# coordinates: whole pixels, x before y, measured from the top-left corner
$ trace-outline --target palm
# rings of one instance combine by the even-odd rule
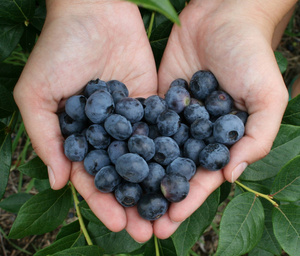
[[[250,164],[267,154],[277,133],[286,102],[286,91],[270,45],[272,37],[271,32],[267,31],[253,20],[247,18],[246,13],[232,13],[226,10],[226,6],[210,3],[202,4],[201,8],[197,8],[197,1],[192,1],[183,11],[180,16],[181,27],[174,27],[171,34],[162,60],[158,75],[159,79],[159,94],[164,95],[171,81],[179,77],[189,80],[195,71],[202,69],[212,71],[218,80],[221,87],[233,97],[237,108],[248,111],[250,115],[247,123],[245,137],[231,148],[231,160],[224,170],[217,172],[210,172],[206,170],[199,170],[191,181],[190,193],[184,201],[170,206],[169,217],[161,218],[154,226],[154,233],[163,238],[169,236],[178,227],[178,223],[174,224],[171,220],[180,222],[191,215],[218,186],[226,179],[231,182],[234,176],[233,169],[241,163]]]

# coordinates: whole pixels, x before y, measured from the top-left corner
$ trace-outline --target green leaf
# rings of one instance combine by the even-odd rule
[[[93,245],[89,246],[77,247],[64,250],[60,252],[58,252],[52,255],[53,256],[85,256],[89,255],[96,256],[102,256],[103,254],[102,250],[98,246]]]
[[[0,118],[3,118],[9,116],[16,110],[17,110],[17,107],[14,100],[12,93],[5,87],[0,85]]]
[[[13,23],[23,23],[28,20],[29,20],[33,17],[35,9],[35,0],[2,0],[0,4],[0,18],[6,21]]]
[[[274,256],[274,254],[260,248],[256,247],[253,250],[248,253],[248,256]]]
[[[295,201],[300,200],[300,156],[298,156],[286,164],[277,175],[272,187],[271,194],[275,199],[282,201],[286,201],[291,202]]]
[[[229,195],[231,191],[232,187],[232,183],[231,183],[227,181],[225,181],[220,187],[220,203],[221,203],[228,198]]]
[[[126,0],[132,2],[144,8],[159,12],[165,16],[173,22],[179,25],[180,23],[178,16],[176,11],[172,5],[169,0],[159,0],[161,1],[153,0]]]
[[[218,189],[210,195],[207,199],[200,207],[200,208],[181,224],[174,234],[171,237],[173,241],[178,256],[185,256],[190,249],[195,243],[205,230],[211,223],[215,216],[219,203],[220,193],[220,189]]]
[[[287,124],[295,125],[300,126],[300,94],[294,98],[290,100],[284,114],[282,121],[282,123]]]
[[[16,219],[14,222],[9,234],[9,238],[21,238],[30,235],[36,235],[43,234],[49,232],[53,230],[62,223],[67,215],[70,208],[72,196],[70,187],[66,186],[66,187],[60,190],[55,191],[51,189],[46,190],[37,194],[30,199],[22,206]]]
[[[300,153],[300,127],[296,126],[283,124],[281,126],[272,148],[270,152],[267,156],[260,160],[248,166],[240,177],[241,180],[246,180],[255,181],[267,179],[271,177],[276,176],[285,163],[289,161],[295,157]]]
[[[108,254],[129,253],[138,249],[143,246],[140,244],[133,240],[129,234],[124,230],[121,231],[116,233],[111,231],[105,227],[102,223],[97,224],[92,222],[90,222],[87,227],[89,233],[93,242],[93,244],[95,244],[99,246],[104,249],[104,252]]]
[[[46,15],[46,8],[45,4],[41,4],[35,9],[35,13],[34,16],[31,21],[31,23],[34,27],[40,31],[41,31],[45,21]]]
[[[221,220],[220,227],[220,233],[219,242],[216,254],[216,256],[223,256],[242,255],[252,250],[259,241],[261,237],[263,232],[264,222],[264,211],[261,202],[253,193],[247,192],[236,197],[229,203],[224,212]]]
[[[86,219],[96,224],[102,223],[100,221],[92,211],[89,207],[87,203],[85,202],[87,201],[81,201],[78,205],[80,209],[82,216]]]
[[[39,157],[36,157],[34,158],[22,165],[20,165],[18,169],[24,174],[29,176],[33,178],[40,179],[48,179],[48,174],[46,165],[45,165]]]
[[[83,236],[81,232],[79,231],[64,237],[53,243],[49,246],[41,250],[34,254],[34,256],[38,256],[51,255],[55,253],[63,251],[63,250],[75,247],[79,239]]]
[[[300,248],[300,221],[299,223],[300,215],[300,206],[293,204],[286,205],[281,205],[280,207],[274,208],[273,213],[273,223],[274,233],[276,237],[283,249],[288,255],[293,256],[299,256]]]
[[[56,241],[62,238],[72,234],[80,231],[80,227],[79,220],[75,220],[77,221],[74,221],[62,227],[56,237]]]
[[[0,181],[0,199],[2,198],[5,192],[10,172],[11,163],[12,155],[12,146],[10,134],[6,133],[4,131],[0,132]]]
[[[288,63],[287,59],[283,56],[281,52],[275,51],[275,57],[277,61],[277,63],[279,67],[281,74],[282,74],[286,71],[288,64]]]
[[[9,91],[13,91],[14,87],[17,82],[22,71],[22,67],[19,66],[2,63],[0,63],[0,86],[6,87],[5,88]]]
[[[42,192],[43,191],[51,188],[50,184],[48,179],[41,180],[37,179],[35,179],[34,182],[34,187],[40,192]]]
[[[22,48],[25,53],[30,53],[32,50],[35,44],[37,37],[37,32],[36,28],[29,24],[29,26],[25,27],[25,30],[20,40],[20,44]]]
[[[0,202],[0,208],[1,208],[9,212],[15,213],[19,213],[18,212],[22,205],[32,197],[32,195],[27,193],[20,192],[20,193],[13,194],[6,198]]]
[[[20,39],[24,31],[24,25],[22,24],[1,24],[0,22],[0,61],[2,61],[8,57],[15,48],[19,42]]]

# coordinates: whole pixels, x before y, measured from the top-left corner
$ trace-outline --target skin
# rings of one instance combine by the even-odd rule
[[[273,54],[272,41],[276,27],[296,1],[226,1],[192,0],[180,15],[181,27],[174,26],[167,45],[159,70],[157,75],[153,56],[138,8],[133,4],[122,1],[85,1],[47,0],[47,18],[41,35],[15,88],[14,97],[20,109],[26,128],[36,152],[48,167],[50,182],[53,189],[60,189],[70,180],[89,205],[98,218],[111,230],[116,232],[125,228],[136,241],[145,242],[154,234],[159,238],[167,238],[177,229],[181,222],[191,215],[205,200],[210,194],[226,180],[232,182],[238,178],[248,164],[255,162],[267,154],[278,131],[281,119],[288,100],[287,91]],[[81,91],[88,80],[99,78],[103,80],[118,79],[126,84],[132,97],[145,97],[155,94],[164,95],[170,83],[179,77],[189,80],[193,73],[200,69],[205,69],[213,72],[222,86],[233,98],[237,107],[249,113],[245,137],[232,147],[230,163],[223,170],[215,172],[200,169],[190,181],[190,192],[186,199],[171,206],[168,213],[153,223],[142,219],[138,214],[135,207],[125,209],[119,205],[112,194],[103,194],[94,187],[93,177],[85,172],[82,163],[70,163],[63,153],[63,142],[56,113],[63,108],[66,98]]]

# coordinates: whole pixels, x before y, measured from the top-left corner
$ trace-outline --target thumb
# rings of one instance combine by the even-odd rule
[[[31,73],[34,68],[29,61],[28,61],[14,90],[14,97],[22,116],[26,130],[31,140],[34,150],[48,168],[49,179],[52,189],[60,189],[66,184],[69,179],[71,167],[71,163],[65,156],[63,150],[63,143],[64,139],[61,134],[58,117],[56,113],[58,106],[58,101],[53,98],[51,93],[50,86],[39,72]]]

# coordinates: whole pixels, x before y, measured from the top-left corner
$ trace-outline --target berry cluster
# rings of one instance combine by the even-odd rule
[[[190,186],[188,181],[195,175],[198,165],[213,171],[222,169],[229,162],[230,156],[228,148],[244,136],[244,126],[249,115],[245,112],[233,109],[233,100],[230,95],[220,89],[215,77],[211,72],[200,70],[193,75],[189,84],[183,79],[177,79],[172,82],[164,98],[154,95],[147,98],[130,98],[128,89],[122,82],[115,80],[105,82],[98,79],[90,81],[86,86],[83,95],[75,95],[67,99],[64,112],[59,115],[60,127],[65,140],[64,145],[64,153],[70,161],[83,161],[84,167],[89,174],[94,176],[94,182],[97,189],[104,193],[109,193],[113,192],[118,202],[125,207],[130,207],[136,205],[140,215],[147,220],[156,220],[167,211],[169,202],[178,202],[182,200],[188,195]]]

